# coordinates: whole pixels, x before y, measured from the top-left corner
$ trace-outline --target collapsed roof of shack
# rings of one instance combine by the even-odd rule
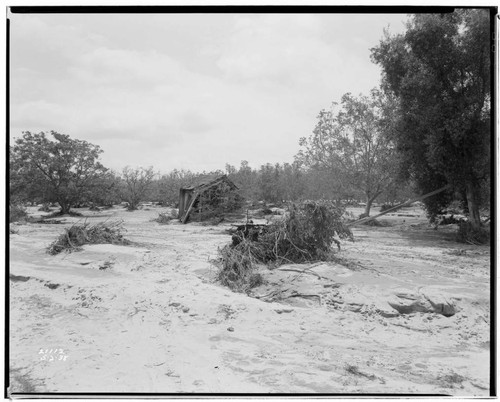
[[[221,217],[226,213],[234,211],[240,208],[243,203],[243,197],[240,196],[238,187],[225,175],[212,178],[207,178],[189,187],[181,188],[179,194],[179,218],[182,223],[186,223],[189,219],[201,221],[216,217]]]

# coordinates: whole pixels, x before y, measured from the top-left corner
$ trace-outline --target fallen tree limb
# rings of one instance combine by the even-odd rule
[[[391,212],[417,201],[419,201],[442,192],[450,188],[450,185],[446,185],[446,186],[434,191],[413,199],[404,202],[398,205],[388,209],[381,213],[372,217],[366,217],[353,222],[347,223],[348,228],[349,227],[363,223],[365,223]]]
[[[328,278],[322,277],[322,276],[314,272],[309,270],[311,268],[303,270],[299,270],[288,268],[278,268],[275,270],[284,271],[288,271],[301,273],[307,273],[315,276],[320,279],[330,279]]]
[[[285,299],[295,297],[308,298],[317,297],[319,301],[320,307],[322,304],[322,299],[321,295],[313,294],[308,294],[294,293],[282,299]]]
[[[272,297],[277,295],[281,293],[283,293],[289,290],[290,289],[286,289],[282,290],[274,290],[267,294],[263,295],[258,295],[252,296],[258,299],[264,299],[262,298]]]

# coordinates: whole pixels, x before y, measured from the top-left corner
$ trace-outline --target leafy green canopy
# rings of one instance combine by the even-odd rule
[[[99,146],[91,144],[85,141],[73,139],[66,135],[51,131],[52,141],[43,131],[37,134],[26,131],[21,138],[16,139],[10,150],[10,184],[11,196],[29,201],[50,202],[56,202],[60,204],[62,213],[67,213],[75,204],[90,200],[101,186],[109,171],[97,160],[102,152]]]
[[[423,194],[450,183],[454,191],[430,198],[425,201],[430,216],[437,214],[451,200],[454,193],[467,201],[471,220],[478,223],[482,189],[488,183],[490,172],[490,24],[488,10],[468,9],[446,14],[428,14],[416,15],[408,22],[406,33],[392,36],[386,32],[378,47],[372,48],[372,60],[381,65],[383,72],[383,85],[386,92],[397,97],[396,123],[393,134],[398,150],[402,156],[402,169],[408,177],[414,179]]]

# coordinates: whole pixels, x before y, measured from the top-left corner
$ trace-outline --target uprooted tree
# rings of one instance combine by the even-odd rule
[[[50,131],[51,138],[43,132],[37,134],[26,131],[21,138],[16,139],[14,145],[10,149],[10,186],[11,196],[21,201],[39,202],[48,203],[56,202],[61,206],[60,214],[70,213],[71,206],[91,200],[98,187],[102,185],[102,179],[106,176],[108,171],[99,161],[99,157],[102,152],[99,146],[81,140],[73,139],[68,135]]]
[[[421,14],[413,16],[409,22],[405,33],[391,36],[387,31],[379,45],[372,50],[373,61],[381,66],[383,71],[383,86],[386,92],[398,100],[394,115],[396,127],[393,137],[402,161],[401,170],[417,184],[422,194],[449,184],[450,191],[425,200],[427,211],[432,218],[457,197],[464,201],[470,224],[474,230],[481,230],[480,207],[488,202],[490,175],[490,154],[491,138],[490,115],[490,80],[491,76],[490,19],[489,11],[480,9],[459,9],[447,14]]]

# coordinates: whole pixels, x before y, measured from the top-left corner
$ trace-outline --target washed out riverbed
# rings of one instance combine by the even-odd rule
[[[284,265],[274,269],[260,267],[264,282],[247,296],[219,285],[216,280],[218,249],[231,241],[228,222],[213,226],[196,223],[184,225],[174,221],[163,226],[152,220],[167,208],[150,207],[131,213],[119,207],[97,213],[82,209],[85,218],[63,217],[64,223],[11,225],[16,233],[10,234],[10,316],[9,339],[10,393],[76,392],[97,393],[247,393],[356,394],[436,394],[466,396],[489,396],[490,376],[490,247],[455,243],[452,224],[435,230],[427,224],[422,210],[413,210],[405,217],[394,214],[382,218],[390,227],[354,227],[354,242],[344,242],[336,262]],[[50,256],[45,249],[67,226],[86,219],[88,223],[122,219],[131,245],[85,245],[81,251]],[[31,214],[40,214],[35,207],[30,209]]]

